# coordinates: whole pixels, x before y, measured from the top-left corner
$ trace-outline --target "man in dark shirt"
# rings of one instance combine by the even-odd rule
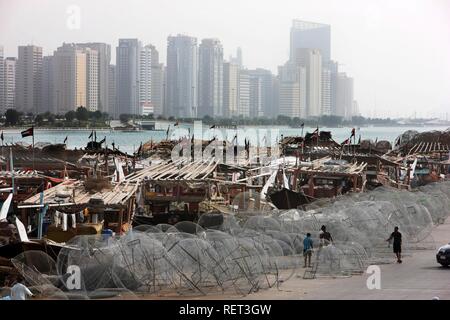
[[[393,238],[393,252],[396,254],[398,263],[402,263],[401,256],[402,235],[398,230],[400,228],[396,227],[395,226],[394,231],[386,241],[391,241]]]
[[[319,234],[319,236],[320,242],[322,246],[324,245],[328,245],[332,243],[333,241],[331,234],[326,230],[326,226],[324,225],[322,225],[321,230]]]

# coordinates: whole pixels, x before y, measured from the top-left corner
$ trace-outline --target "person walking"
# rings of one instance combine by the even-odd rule
[[[16,283],[11,289],[11,299],[14,300],[26,300],[27,295],[28,296],[33,296],[32,292],[21,282],[23,282],[23,278],[19,276],[17,279]]]
[[[319,234],[319,237],[321,246],[326,246],[330,244],[332,244],[333,240],[331,234],[326,230],[326,226],[324,225],[322,225],[321,230]]]
[[[307,234],[303,241],[303,246],[304,264],[304,268],[309,267],[311,267],[311,259],[313,248],[313,242],[311,238],[311,234],[309,233],[307,233]],[[307,263],[308,261],[308,265]]]
[[[398,230],[400,229],[396,226],[390,236],[386,241],[390,242],[393,238],[393,251],[395,254],[397,258],[397,263],[402,263],[401,257],[402,235]]]

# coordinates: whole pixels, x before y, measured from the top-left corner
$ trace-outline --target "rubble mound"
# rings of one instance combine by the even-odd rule
[[[444,131],[440,131],[436,130],[423,132],[419,133],[418,131],[413,130],[409,130],[405,132],[398,137],[397,137],[395,141],[395,145],[398,146],[403,147],[407,145],[412,145],[423,142],[425,143],[436,142],[440,142],[441,144],[445,144],[450,145],[450,127]]]

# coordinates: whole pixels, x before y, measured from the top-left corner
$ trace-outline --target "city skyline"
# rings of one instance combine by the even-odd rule
[[[230,22],[220,21],[209,23],[207,29],[201,27],[210,12],[218,5],[215,1],[209,2],[190,3],[189,7],[178,1],[171,1],[160,8],[152,8],[149,21],[137,13],[137,9],[149,13],[147,4],[140,1],[130,1],[127,8],[114,24],[107,24],[109,17],[114,16],[123,4],[108,4],[108,10],[102,11],[106,3],[102,1],[91,2],[88,7],[85,1],[39,1],[42,5],[33,10],[32,18],[20,10],[22,1],[8,2],[0,0],[1,29],[0,43],[4,45],[4,57],[17,57],[17,46],[31,44],[43,47],[44,55],[50,54],[64,42],[104,42],[115,48],[119,38],[132,37],[155,46],[160,53],[160,61],[166,61],[165,43],[168,35],[185,34],[199,39],[218,38],[224,47],[224,58],[235,52],[237,47],[242,47],[244,65],[250,69],[262,68],[271,70],[275,75],[278,66],[282,66],[289,56],[289,30],[293,19],[299,19],[331,25],[331,59],[339,61],[339,71],[344,71],[355,79],[355,97],[364,116],[376,117],[385,116],[442,116],[449,107],[450,98],[445,83],[450,83],[449,60],[444,58],[450,54],[450,44],[442,39],[449,37],[450,23],[445,18],[450,12],[450,5],[443,1],[424,2],[418,1],[414,3],[398,1],[394,4],[372,2],[359,4],[354,1],[342,1],[338,5],[324,0],[314,4],[308,1],[300,1],[296,4],[281,2],[277,7],[264,3],[243,3],[230,28]],[[82,10],[81,29],[69,30],[66,25],[67,16],[66,9],[71,4],[77,4]],[[55,23],[34,23],[45,14],[55,16]],[[220,14],[233,12],[229,7],[238,5],[232,1]],[[407,21],[426,22],[419,28],[414,24],[406,25]],[[12,21],[25,17],[27,22],[21,25]],[[249,27],[243,27],[241,19],[246,15]],[[204,8],[204,14],[199,17],[197,12],[200,5]],[[420,43],[413,37],[420,28]],[[264,19],[279,14],[275,22]],[[438,61],[438,63],[418,63],[418,61]],[[186,13],[183,19],[177,19],[181,12]],[[116,61],[113,48],[111,62]],[[351,17],[360,11],[362,17]],[[52,31],[52,37],[48,37],[48,31]],[[94,15],[97,23],[92,23]],[[370,64],[366,59],[372,57]],[[153,24],[154,28],[145,27]]]

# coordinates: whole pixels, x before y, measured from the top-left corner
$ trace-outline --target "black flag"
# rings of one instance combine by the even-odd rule
[[[90,135],[89,135],[88,139],[91,139],[93,137],[94,131],[92,130]]]
[[[114,151],[115,148],[115,144],[113,140],[112,145]]]
[[[302,123],[300,127],[303,128],[304,128],[304,123]]]
[[[94,131],[94,141],[97,141],[97,138],[96,131]]]
[[[65,144],[67,142],[68,138],[68,136],[66,136],[63,143]]]
[[[103,138],[100,142],[99,140],[100,145],[106,142],[106,137],[105,135],[104,140]]]
[[[0,137],[3,143],[4,140],[4,134],[3,130]]]
[[[316,130],[313,132],[312,137],[313,138],[318,139],[319,137],[319,127],[317,126]]]
[[[216,127],[216,125],[214,124],[209,128],[211,129],[215,129]]]
[[[28,129],[21,132],[22,138],[30,136],[34,136],[34,127],[32,127]]]

